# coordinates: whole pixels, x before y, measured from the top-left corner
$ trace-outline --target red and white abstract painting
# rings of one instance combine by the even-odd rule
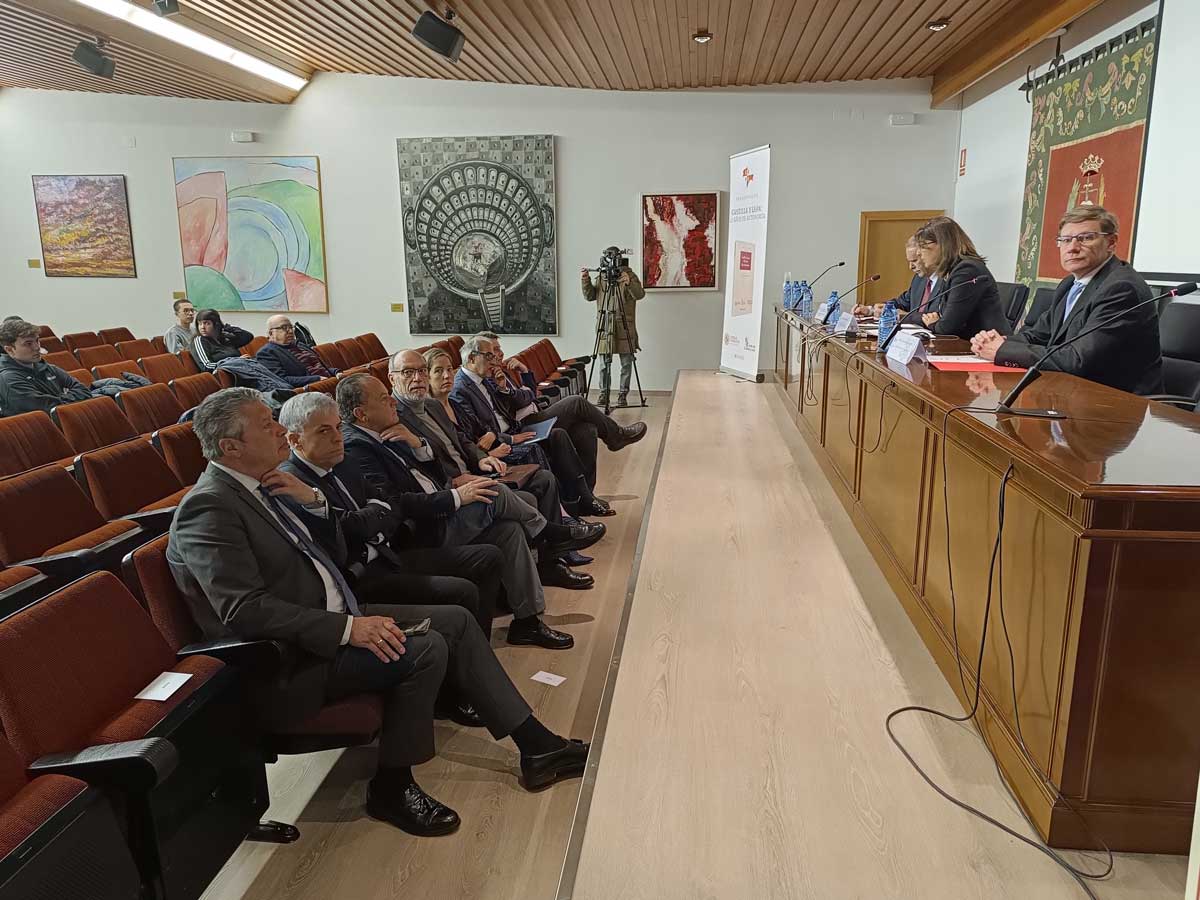
[[[720,192],[707,192],[644,194],[641,201],[642,243],[642,284],[648,290],[716,290],[718,286],[718,226],[720,218]]]

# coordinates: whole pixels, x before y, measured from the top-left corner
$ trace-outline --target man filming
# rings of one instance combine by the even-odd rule
[[[595,282],[591,278],[589,268],[581,268],[582,292],[588,302],[603,301],[598,304],[596,354],[601,360],[599,405],[607,409],[609,405],[612,355],[618,353],[621,361],[620,384],[616,407],[626,407],[635,352],[640,349],[636,327],[636,302],[645,296],[645,292],[637,276],[628,265],[628,259],[623,257],[619,248],[612,246],[604,251],[601,268]],[[612,272],[618,273],[614,283],[610,282]]]

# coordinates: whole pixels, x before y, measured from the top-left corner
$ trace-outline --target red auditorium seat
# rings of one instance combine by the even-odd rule
[[[390,379],[389,372],[389,361],[377,361],[370,364],[369,369],[370,373],[374,376],[390,391],[393,389]]]
[[[314,351],[317,355],[327,367],[338,370],[343,370],[349,367],[343,358],[341,352],[334,343],[324,343],[314,346]]]
[[[142,516],[138,514],[172,512],[190,488],[183,487],[154,447],[144,439],[139,438],[82,454],[76,459],[76,477],[88,492],[101,517],[110,520],[126,517],[140,525],[150,533],[157,534],[169,527],[171,515]]]
[[[317,391],[325,393],[331,396],[335,394],[339,379],[335,377],[327,378],[306,385],[301,389],[305,392],[310,392]]]
[[[51,409],[51,417],[57,424],[76,453],[81,453],[137,436],[137,432],[111,397],[101,396],[84,401],[60,405]]]
[[[40,347],[48,353],[61,352],[69,352],[65,344],[61,339],[55,336],[44,336],[40,338]]]
[[[67,370],[69,375],[70,375],[85,386],[90,386],[94,380],[91,372],[85,369],[70,369],[72,370]]]
[[[359,343],[352,338],[336,341],[334,345],[338,348],[347,369],[366,364],[372,361]]]
[[[74,354],[67,351],[56,351],[43,355],[43,361],[47,363],[58,367],[66,371],[70,371],[79,368],[80,364]]]
[[[194,408],[207,396],[219,390],[221,386],[215,377],[209,373],[199,373],[172,380],[169,385],[184,411]]]
[[[32,567],[24,566],[17,566],[10,568],[0,568],[0,619],[14,611],[43,596],[56,586],[56,582]],[[0,850],[0,860],[4,853]]]
[[[124,359],[136,362],[144,357],[155,356],[158,352],[152,342],[146,339],[133,339],[116,342],[115,347]]]
[[[82,348],[99,346],[105,343],[95,332],[82,332],[63,335],[62,338],[68,350],[75,352]]]
[[[356,339],[361,345],[371,361],[377,361],[388,358],[389,354],[379,338],[375,333],[369,332],[356,337]]]
[[[164,460],[181,484],[194,485],[207,466],[199,440],[195,435],[192,424],[187,422],[168,426],[160,429],[152,435],[152,443],[162,455]]]
[[[189,350],[186,349],[178,351],[176,355],[180,360],[188,374],[198,374],[202,371],[195,361]]]
[[[185,377],[192,374],[191,368],[185,367],[180,359],[174,354],[159,353],[143,357],[139,360],[142,370],[147,378],[155,383],[168,384],[174,379]]]
[[[166,384],[153,384],[148,386],[124,391],[118,396],[118,403],[137,432],[150,433],[158,429],[178,422],[184,411],[175,395]]]
[[[104,365],[99,365],[92,368],[91,373],[94,379],[114,378],[123,379],[127,373],[138,375],[144,375],[141,369],[134,363],[128,360],[122,360],[118,362]]]
[[[39,410],[0,419],[0,478],[12,475],[44,465],[53,464],[68,468],[76,454],[61,432],[56,428],[48,415]]]
[[[156,335],[150,340],[155,349],[155,354],[164,354],[168,352],[164,337],[160,335]]]
[[[102,329],[97,333],[103,342],[115,345],[119,342],[132,341],[135,339],[131,331],[125,327],[118,327],[114,328]]]
[[[242,356],[252,357],[256,354],[258,350],[265,346],[268,340],[265,336],[254,336],[252,340],[241,348],[240,352]]]
[[[39,325],[39,337],[43,339],[50,337],[55,337],[55,333],[50,325]]]
[[[79,348],[74,351],[81,367],[91,369],[100,365],[106,365],[123,361],[121,354],[113,346],[106,344],[100,344],[95,346]]]

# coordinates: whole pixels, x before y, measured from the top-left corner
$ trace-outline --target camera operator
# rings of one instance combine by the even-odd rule
[[[635,352],[640,350],[636,325],[636,302],[646,295],[641,283],[617,247],[611,246],[604,251],[598,276],[593,284],[588,267],[581,268],[581,279],[584,298],[589,302],[605,301],[597,305],[597,353],[601,361],[599,405],[608,409],[610,388],[612,354],[619,354],[621,362],[620,384],[616,407],[626,407]]]

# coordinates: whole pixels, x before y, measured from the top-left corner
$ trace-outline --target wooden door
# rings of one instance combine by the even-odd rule
[[[897,211],[862,211],[860,223],[860,241],[857,282],[862,281],[877,272],[882,278],[878,281],[863,285],[852,299],[859,304],[882,302],[897,296],[907,288],[913,278],[905,257],[905,244],[908,238],[929,219],[944,214],[944,210],[901,210]]]

